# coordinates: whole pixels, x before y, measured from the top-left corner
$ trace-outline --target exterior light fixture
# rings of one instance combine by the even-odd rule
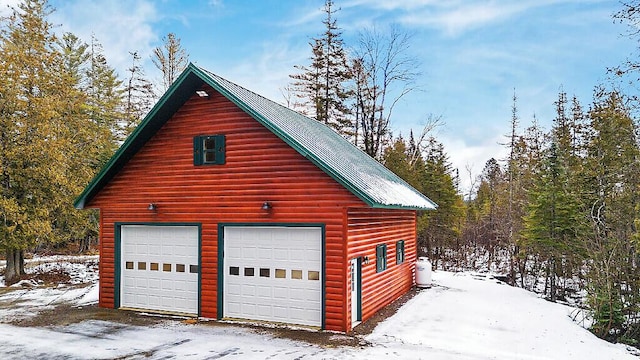
[[[147,210],[152,211],[156,211],[157,209],[157,204],[153,203],[150,203],[147,208]]]
[[[199,97],[204,98],[209,98],[209,94],[206,91],[202,90],[197,90],[196,93]]]
[[[272,205],[272,204],[268,202],[264,202],[261,207],[262,210],[271,210],[273,206]]]
[[[365,265],[369,264],[369,258],[368,256],[364,256],[363,261],[363,262]]]

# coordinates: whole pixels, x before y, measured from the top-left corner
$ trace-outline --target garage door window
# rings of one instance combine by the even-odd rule
[[[308,274],[308,280],[318,280],[320,279],[319,272],[317,271],[309,271]]]

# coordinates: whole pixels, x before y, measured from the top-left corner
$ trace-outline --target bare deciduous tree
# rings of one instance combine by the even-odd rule
[[[181,41],[174,33],[170,33],[165,37],[163,37],[163,45],[157,47],[153,50],[152,63],[163,73],[163,80],[164,92],[168,89],[174,81],[177,76],[185,69],[189,62],[189,57],[185,49],[181,45]]]
[[[379,158],[383,149],[384,144],[389,134],[391,116],[395,106],[404,96],[416,89],[415,80],[419,74],[417,70],[419,61],[409,53],[411,36],[392,26],[387,33],[383,33],[374,28],[364,31],[360,35],[358,47],[353,51],[352,69],[354,82],[355,114],[356,127],[362,140],[365,152],[375,158]]]

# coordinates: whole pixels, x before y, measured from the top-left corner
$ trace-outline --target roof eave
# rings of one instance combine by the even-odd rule
[[[433,206],[406,205],[394,204],[388,204],[376,203],[372,205],[369,205],[374,208],[383,209],[405,210],[409,210],[428,211],[435,210],[437,209],[437,205],[433,204]]]

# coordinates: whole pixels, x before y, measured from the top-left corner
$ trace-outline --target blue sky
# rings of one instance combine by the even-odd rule
[[[618,1],[575,0],[334,0],[340,8],[337,18],[347,44],[355,44],[359,31],[373,25],[382,30],[394,23],[413,35],[410,52],[421,62],[418,84],[420,88],[405,99],[394,112],[392,131],[407,135],[410,129],[419,132],[429,114],[442,117],[445,125],[436,132],[464,182],[468,184],[467,166],[477,175],[490,157],[504,157],[504,136],[508,131],[514,88],[518,98],[518,108],[522,128],[528,126],[534,114],[542,125],[548,128],[554,115],[553,104],[561,87],[570,95],[576,94],[586,108],[591,101],[593,87],[608,80],[606,69],[619,64],[633,53],[634,42],[624,36],[626,25],[613,23],[612,14],[621,7]],[[103,45],[109,62],[123,75],[129,63],[128,51],[137,51],[142,55],[148,76],[159,82],[160,75],[150,62],[151,51],[167,33],[173,32],[180,38],[192,62],[278,102],[285,102],[280,90],[287,85],[296,64],[306,64],[310,55],[309,40],[322,32],[322,0],[209,0],[205,1],[153,0],[49,0],[56,11],[50,20],[61,26],[57,30],[71,31],[86,41],[94,34]],[[0,5],[11,4],[18,0],[0,0]]]

